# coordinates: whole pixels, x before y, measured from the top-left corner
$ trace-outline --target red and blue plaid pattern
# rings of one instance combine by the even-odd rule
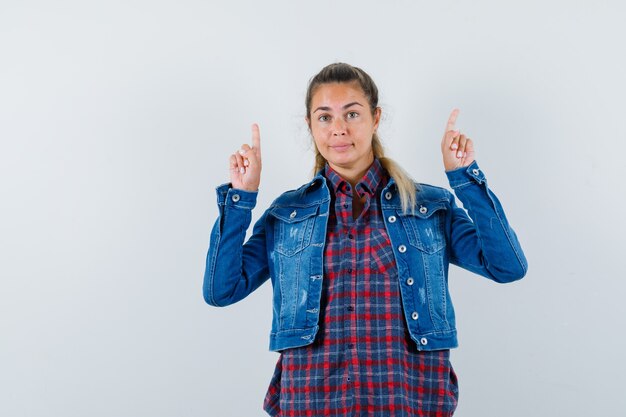
[[[362,212],[357,219],[353,220],[351,186],[327,165],[325,175],[331,187],[331,206],[324,257],[324,273],[320,317],[320,329],[313,343],[303,347],[288,349],[281,352],[262,407],[271,416],[289,417],[304,416],[316,417],[331,416],[392,416],[396,417],[421,416],[443,417],[452,415],[456,407],[458,395],[456,376],[449,362],[449,350],[435,351],[418,351],[415,343],[410,337],[404,319],[396,266],[379,203],[381,191],[389,178],[376,158],[372,165],[356,187],[356,192],[365,200]]]

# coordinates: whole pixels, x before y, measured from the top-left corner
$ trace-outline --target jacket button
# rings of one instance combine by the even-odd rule
[[[388,191],[388,192],[385,193],[385,197],[387,200],[391,200],[392,198],[392,193]]]
[[[389,216],[388,220],[390,223],[394,223],[396,221],[396,217],[392,215],[393,216]]]
[[[414,281],[415,280],[411,277],[409,277],[406,282],[407,282],[408,285],[413,285]]]
[[[413,312],[411,316],[413,320],[417,320],[419,318],[419,314],[417,312]]]
[[[426,338],[422,338],[421,337],[420,342],[422,345],[427,345],[428,341]]]
[[[475,169],[472,170],[472,173],[477,176],[478,176],[480,172],[479,170],[475,168]]]
[[[398,251],[401,253],[407,252],[406,251],[406,247],[405,245],[401,245],[398,247]]]
[[[240,200],[240,196],[237,194],[233,194],[231,198],[233,202],[238,202]]]
[[[290,218],[292,218],[292,219],[297,215],[297,211],[295,210],[290,214]]]
[[[419,206],[421,207],[419,209],[420,213],[424,214],[428,211],[427,207],[423,206]]]

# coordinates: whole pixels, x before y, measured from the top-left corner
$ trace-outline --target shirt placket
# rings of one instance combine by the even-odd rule
[[[341,292],[345,295],[340,299],[342,331],[341,339],[346,371],[344,383],[350,388],[351,396],[354,397],[355,382],[355,377],[357,370],[356,356],[354,351],[356,343],[356,335],[353,328],[356,318],[356,302],[355,293],[356,289],[357,253],[357,239],[355,222],[352,218],[352,191],[349,185],[343,184],[338,193],[336,209],[338,228],[343,236],[339,240],[344,255],[341,264]]]
[[[363,255],[362,240],[368,237],[362,236],[364,224],[370,204],[370,198],[367,197],[361,213],[357,220],[353,220],[352,213],[352,191],[349,186],[345,186],[344,191],[339,193],[338,204],[335,211],[341,215],[338,216],[339,228],[347,239],[340,239],[347,247],[342,248],[350,255],[344,257],[342,264],[342,290],[346,295],[343,299],[342,313],[345,318],[342,333],[342,340],[344,340],[344,347],[345,359],[348,371],[346,375],[346,384],[351,385],[355,391],[359,391],[360,381],[356,377],[359,373],[359,362],[357,353],[358,341],[358,315],[363,306],[363,300],[359,300],[358,295],[362,289],[358,277],[364,277],[365,272]],[[366,195],[361,186],[357,185],[357,189],[360,196]]]

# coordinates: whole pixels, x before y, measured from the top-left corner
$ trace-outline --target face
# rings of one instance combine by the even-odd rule
[[[353,173],[366,171],[373,161],[372,138],[379,124],[381,109],[377,108],[373,116],[367,98],[358,84],[353,83],[329,83],[318,86],[311,100],[311,113],[307,119],[316,147],[332,168],[339,173],[349,172]]]

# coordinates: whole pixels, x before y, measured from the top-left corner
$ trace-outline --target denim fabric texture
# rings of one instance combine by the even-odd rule
[[[484,173],[475,161],[469,166],[446,172],[450,185],[465,208],[457,207],[454,195],[444,188],[419,183],[415,184],[417,202],[414,213],[403,213],[396,185],[391,178],[381,194],[380,204],[396,263],[404,314],[410,335],[418,350],[438,350],[458,347],[454,310],[448,288],[448,268],[451,263],[500,283],[511,282],[522,278],[527,273],[527,262],[516,235],[507,220],[500,202],[488,186]],[[226,306],[240,301],[270,279],[273,287],[273,314],[269,345],[270,350],[279,351],[312,343],[319,329],[319,318],[323,273],[323,256],[329,212],[330,194],[326,180],[320,171],[309,183],[279,196],[255,223],[251,237],[245,242],[246,233],[251,221],[251,211],[256,204],[257,192],[232,189],[228,183],[217,187],[219,215],[211,233],[203,286],[204,301],[213,306]]]

